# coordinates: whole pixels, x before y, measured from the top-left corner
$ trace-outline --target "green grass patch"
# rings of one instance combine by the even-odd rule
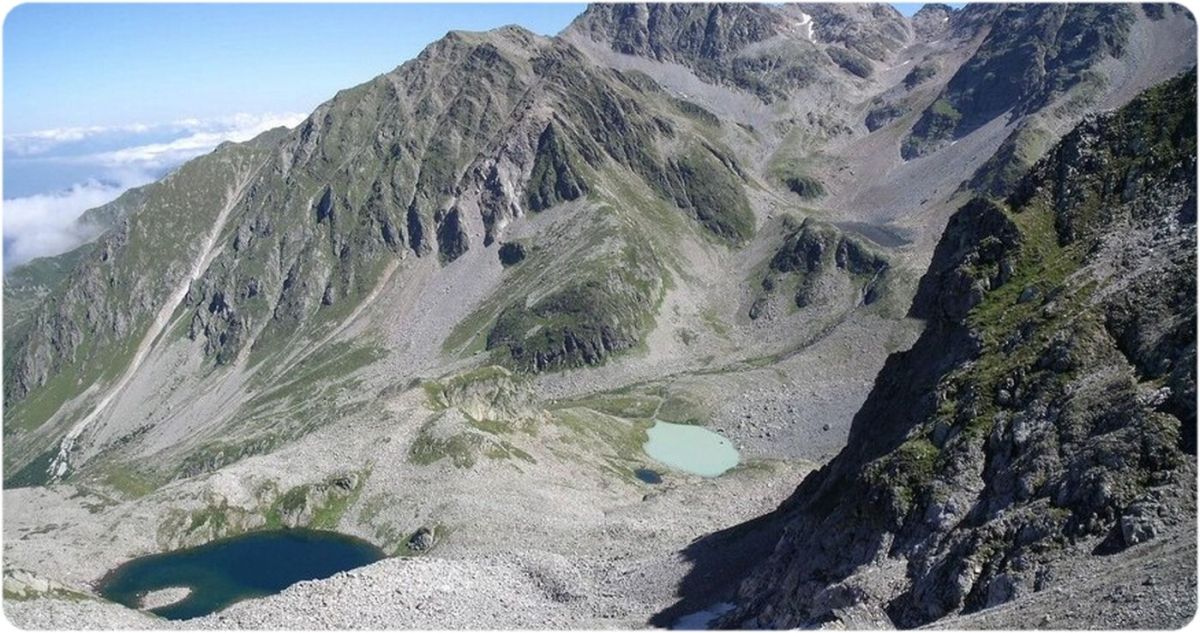
[[[472,431],[466,431],[440,436],[434,434],[432,421],[421,428],[409,449],[408,456],[409,462],[417,465],[428,466],[447,459],[455,468],[468,469],[474,467],[481,457],[497,460],[517,459],[532,464],[537,462],[534,457],[506,440],[493,437],[491,433],[479,433]]]
[[[162,478],[144,473],[130,466],[114,464],[107,467],[102,476],[101,480],[104,485],[118,492],[126,498],[140,498],[158,489],[164,482]]]
[[[584,408],[609,415],[629,419],[646,419],[651,418],[655,415],[662,400],[656,396],[637,394],[625,394],[608,392],[562,402],[554,404],[552,409]]]
[[[284,375],[279,377],[283,380],[258,394],[246,405],[251,409],[260,407],[266,403],[275,400],[300,398],[305,399],[320,391],[319,387],[332,383],[344,382],[350,374],[387,356],[387,350],[377,345],[356,345],[352,342],[342,341],[325,346],[304,359]]]
[[[642,447],[648,440],[647,430],[654,424],[648,420],[638,420],[620,419],[583,408],[571,408],[554,411],[553,423],[572,432],[578,441],[592,449],[594,453],[602,456],[611,461],[618,462],[621,469],[628,469],[631,464],[640,464],[645,458]]]

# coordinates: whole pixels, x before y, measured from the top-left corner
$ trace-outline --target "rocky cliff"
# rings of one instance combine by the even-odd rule
[[[452,32],[394,71],[337,94],[294,130],[273,130],[246,144],[226,146],[88,216],[106,231],[94,244],[12,277],[4,368],[9,467],[39,468],[54,452],[99,452],[106,443],[159,427],[150,403],[91,444],[83,428],[125,399],[132,406],[151,393],[184,409],[219,375],[225,399],[250,406],[239,414],[203,408],[193,414],[225,420],[285,415],[286,405],[250,393],[263,385],[282,390],[288,368],[315,357],[388,292],[421,293],[456,276],[456,266],[480,270],[500,258],[507,273],[488,273],[460,308],[435,308],[451,326],[405,336],[406,322],[384,328],[384,339],[423,336],[403,343],[449,359],[484,352],[488,361],[531,373],[601,365],[646,345],[672,292],[693,305],[716,300],[703,285],[727,274],[709,269],[718,258],[765,270],[738,280],[729,319],[779,313],[782,318],[750,319],[778,331],[782,348],[819,335],[851,311],[870,307],[895,278],[898,302],[912,290],[906,254],[897,259],[826,223],[806,222],[802,215],[854,221],[876,214],[872,199],[858,200],[852,166],[896,174],[897,158],[869,167],[860,156],[902,155],[912,138],[926,139],[929,153],[950,148],[950,139],[976,139],[979,125],[1005,117],[1022,125],[1035,114],[1056,121],[1048,105],[1069,97],[1084,104],[1104,93],[1108,66],[1137,68],[1158,60],[1122,55],[1151,14],[1124,7],[928,7],[910,21],[886,5],[595,5],[556,38],[541,37],[513,26],[486,33]],[[914,224],[940,223],[936,209],[957,186],[987,190],[994,181],[964,183],[954,170],[923,175],[906,212]],[[925,134],[931,115],[948,107],[969,114],[947,137]],[[526,227],[551,224],[574,207],[583,209],[573,229],[529,240]],[[1014,141],[1012,156],[993,169],[976,158],[954,163],[1007,174],[1036,152]],[[247,446],[272,446],[307,430],[291,414],[271,438],[246,439]],[[796,215],[804,227],[796,236],[774,234],[776,211]],[[394,343],[382,343],[382,352],[361,353],[354,362],[372,364],[387,356]],[[766,249],[796,251],[767,263],[750,261]],[[810,320],[812,330],[786,334],[787,320]],[[1095,93],[1081,94],[1076,82],[1094,76]],[[181,363],[188,365],[184,383],[171,377]],[[883,139],[889,151],[862,150]]]
[[[858,625],[920,626],[954,613],[978,611],[1040,590],[1052,583],[1063,561],[1131,549],[1172,530],[1190,535],[1195,523],[1196,183],[1196,78],[1194,71],[1139,96],[1117,112],[1089,117],[1064,138],[1003,201],[975,198],[952,216],[914,299],[911,315],[927,320],[927,328],[911,350],[890,357],[853,424],[847,446],[833,461],[806,479],[778,512],[787,525],[773,554],[740,585],[737,608],[723,623],[753,628],[811,626],[839,620]]]
[[[423,556],[429,573],[493,579],[413,602],[395,599],[408,576],[385,569],[307,586],[325,607],[309,623],[407,625],[452,612],[464,626],[640,626],[684,591],[679,615],[726,597],[728,585],[779,541],[775,554],[747,580],[727,625],[926,624],[1062,584],[1063,562],[1137,553],[1185,527],[1194,420],[1193,236],[1193,75],[1147,94],[1125,110],[1077,123],[1195,65],[1195,23],[1182,7],[1144,5],[929,5],[910,20],[887,4],[594,5],[553,38],[510,26],[483,33],[452,31],[397,69],[335,95],[298,126],[219,149],[91,214],[104,233],[83,248],[9,273],[5,285],[5,565],[86,593],[104,571],[134,556],[265,527],[304,525],[355,533],[391,551]],[[658,462],[643,450],[654,421],[706,426],[739,448],[741,464],[713,480]],[[256,617],[208,620],[214,626],[286,624],[309,614],[285,596],[244,604]],[[23,591],[27,614],[86,614],[74,603],[51,608]],[[776,507],[817,464],[828,464],[768,518],[725,530]]]
[[[690,131],[695,124],[651,82],[590,65],[573,47],[513,27],[486,34],[452,33],[394,72],[335,96],[293,131],[221,149],[146,190],[139,207],[87,252],[77,270],[26,311],[29,327],[11,330],[5,384],[11,429],[35,429],[54,416],[60,425],[96,406],[107,387],[120,387],[140,348],[183,337],[198,344],[207,362],[217,368],[290,358],[298,341],[319,342],[386,284],[402,284],[428,255],[446,267],[469,250],[488,247],[513,219],[578,199],[613,179],[633,179],[722,241],[734,246],[753,235],[754,221],[742,189],[746,176],[724,144]],[[636,344],[650,325],[666,273],[659,255],[628,222],[609,225],[610,247],[589,251],[571,262],[580,267],[532,302],[510,296],[494,312],[486,346],[514,367],[533,370],[595,364]],[[601,261],[628,261],[616,277],[605,275]],[[185,248],[163,249],[169,239]],[[542,249],[555,261],[563,253]],[[619,208],[628,203],[608,197]]]
[[[1084,82],[1103,82],[1101,76],[1088,70],[1104,57],[1119,58],[1124,54],[1135,13],[1142,11],[1141,5],[1033,6],[980,5],[969,6],[954,17],[952,27],[963,29],[986,17],[988,23],[986,36],[970,60],[958,69],[935,101],[925,109],[902,146],[902,153],[906,159],[925,155],[933,147],[952,141],[1004,113],[1014,119],[1045,106],[1055,97]]]
[[[910,24],[893,8],[884,4],[860,5],[785,4],[768,7],[738,4],[680,4],[676,5],[600,4],[591,6],[570,26],[569,33],[598,43],[620,53],[684,66],[706,81],[728,85],[748,92],[765,102],[787,101],[796,91],[871,78],[877,64],[885,63],[911,40]]]

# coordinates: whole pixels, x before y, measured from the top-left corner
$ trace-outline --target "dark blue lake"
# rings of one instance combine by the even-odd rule
[[[191,593],[183,600],[150,611],[168,619],[181,620],[210,614],[240,600],[274,594],[299,581],[326,578],[340,572],[369,564],[386,557],[380,549],[363,540],[331,532],[302,529],[287,529],[253,532],[212,542],[201,546],[134,559],[113,570],[100,581],[98,589],[102,597],[137,609],[144,595],[153,591],[175,587],[190,587]]]
[[[662,482],[662,478],[661,473],[651,469],[645,468],[638,468],[634,470],[635,476],[641,481],[648,484],[658,484]]]

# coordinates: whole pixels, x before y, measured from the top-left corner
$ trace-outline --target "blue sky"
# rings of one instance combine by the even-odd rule
[[[239,112],[307,112],[337,91],[394,68],[451,29],[482,30],[515,22],[543,35],[557,33],[585,8],[583,4],[457,4],[25,4],[12,9],[4,22],[4,134],[54,128],[149,123],[230,115]],[[912,15],[921,3],[893,3],[903,14]]]
[[[225,140],[242,141],[272,127],[298,124],[308,112],[337,92],[395,68],[451,29],[484,30],[515,23],[542,34],[556,34],[586,7],[580,4],[21,4],[5,17],[3,45],[3,266],[65,251],[81,240],[75,220],[83,210],[108,202],[130,187],[146,184]],[[915,13],[920,3],[895,4],[904,15]]]
[[[308,112],[337,92],[395,68],[451,29],[484,30],[515,22],[542,34],[556,34],[586,7],[582,4],[470,5],[392,4],[24,4],[9,12],[4,22],[3,55],[4,84],[3,261],[5,270],[28,259],[68,251],[89,234],[74,223],[82,211],[108,202],[130,187],[146,184],[225,140],[244,141],[271,127],[297,124]]]
[[[382,5],[258,4],[239,5],[25,4],[12,9],[4,23],[4,121],[6,134],[50,128],[156,122],[248,112],[311,110],[339,89],[360,83],[399,65],[450,29],[483,30],[515,22],[540,33],[555,34],[585,7],[579,4]]]

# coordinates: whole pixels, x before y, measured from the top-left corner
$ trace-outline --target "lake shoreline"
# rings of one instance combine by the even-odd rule
[[[184,586],[178,587],[169,587],[150,591],[141,598],[140,604],[140,608],[144,610],[152,610],[171,605],[182,601],[189,597],[193,592],[192,588]]]

